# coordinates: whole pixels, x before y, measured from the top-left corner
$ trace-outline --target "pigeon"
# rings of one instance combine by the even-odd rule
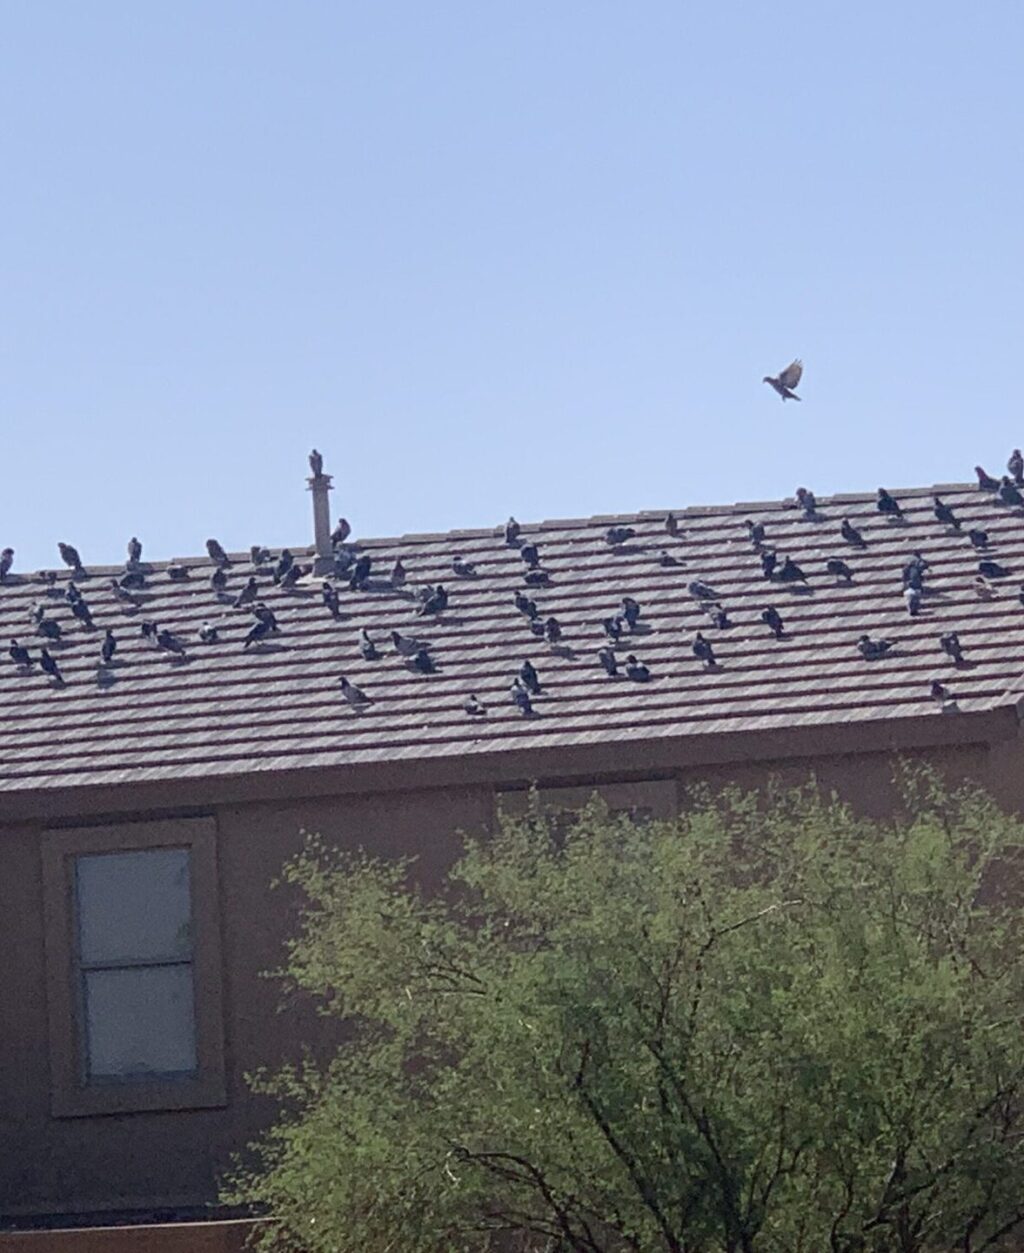
[[[233,602],[233,607],[238,608],[242,607],[255,601],[259,594],[259,585],[254,575],[250,576],[247,582],[239,592]]]
[[[330,537],[333,548],[343,545],[347,540],[351,533],[351,526],[346,518],[340,518]]]
[[[530,569],[536,569],[540,564],[539,547],[534,543],[526,543],[520,549],[520,556]]]
[[[606,618],[602,620],[602,626],[607,637],[614,642],[618,642],[622,633],[622,627],[621,620],[618,616]]]
[[[1008,476],[1004,476],[996,494],[998,500],[1007,505],[1013,507],[1024,505],[1024,497]]]
[[[531,662],[527,659],[522,664],[519,671],[519,679],[533,696],[541,693],[541,687],[538,674]]]
[[[211,538],[206,540],[206,549],[209,556],[212,561],[219,566],[227,566],[231,564],[230,559],[220,543],[215,539]]]
[[[396,558],[392,568],[389,581],[393,589],[399,589],[403,587],[406,581],[406,570],[400,558]]]
[[[807,582],[806,576],[800,567],[787,556],[779,573],[780,580],[784,582]]]
[[[535,601],[526,596],[523,592],[517,590],[513,598],[515,606],[521,613],[525,614],[528,618],[533,619],[537,617],[539,612]]]
[[[340,604],[337,590],[329,581],[325,580],[321,586],[321,594],[323,603],[330,613],[336,620],[340,615]]]
[[[349,547],[342,546],[337,548],[333,552],[333,558],[334,572],[339,576],[348,578],[348,572],[354,564],[356,559],[356,553]]]
[[[250,559],[253,566],[258,568],[270,561],[270,553],[267,548],[259,545],[252,545],[250,549]]]
[[[319,451],[314,447],[309,454],[309,464],[312,476],[316,478],[322,477],[323,467],[323,458]]]
[[[763,622],[769,627],[775,639],[781,639],[784,632],[784,626],[782,617],[774,607],[770,606],[762,610],[760,617]]]
[[[468,578],[472,578],[476,577],[476,568],[475,564],[464,560],[461,556],[457,555],[452,559],[452,568],[455,575],[459,577]]]
[[[978,562],[978,573],[987,579],[998,579],[1007,577],[1011,571],[996,561],[989,559],[984,559]]]
[[[70,580],[65,591],[65,599],[72,605],[82,599],[82,594],[74,580]]]
[[[622,606],[620,617],[624,619],[630,631],[634,630],[640,618],[641,608],[638,602],[631,597],[625,596],[622,600]]]
[[[419,616],[435,615],[443,612],[448,607],[448,594],[444,586],[439,584],[422,603],[417,611]]]
[[[214,643],[219,642],[219,631],[217,627],[205,621],[197,631],[197,636],[200,641],[204,643]]]
[[[470,694],[463,704],[463,708],[466,714],[472,717],[479,717],[486,714],[486,708],[479,700],[475,694]]]
[[[760,559],[763,576],[768,579],[772,578],[778,562],[778,557],[774,551],[768,550],[760,553]]]
[[[308,564],[295,563],[287,570],[282,578],[280,586],[283,588],[294,588],[299,580],[309,575],[312,571],[312,566]]]
[[[261,602],[253,605],[252,612],[257,620],[266,624],[271,631],[275,632],[279,631],[277,620],[274,612]]]
[[[987,532],[981,529],[975,528],[968,531],[968,537],[972,545],[977,549],[983,549],[987,547],[989,538]]]
[[[518,707],[522,716],[526,717],[533,714],[533,709],[529,691],[521,681],[517,678],[512,684],[510,690],[513,701]]]
[[[45,602],[37,602],[30,612],[30,617],[33,623],[37,624],[41,622],[45,616],[46,608]]]
[[[705,668],[711,669],[716,663],[713,648],[710,642],[706,640],[699,631],[695,636],[691,649],[694,656],[704,664]]]
[[[814,518],[816,515],[816,498],[814,493],[802,487],[798,487],[795,494],[797,502],[803,511],[805,518]]]
[[[84,598],[77,598],[71,605],[71,610],[74,617],[81,621],[86,628],[93,628],[94,624],[91,612]]]
[[[218,594],[224,592],[228,583],[228,576],[224,568],[219,567],[211,574],[209,582],[210,587],[213,592]],[[255,579],[250,579],[250,582],[254,583]]]
[[[61,558],[65,565],[74,570],[79,571],[83,569],[79,553],[77,549],[68,543],[62,542],[58,542],[58,548]]]
[[[848,583],[852,583],[853,571],[845,561],[840,558],[830,558],[826,563],[826,571],[837,579],[841,579]]]
[[[169,630],[163,629],[158,632],[156,636],[156,643],[157,647],[174,655],[185,656],[185,649],[183,644]]]
[[[1020,449],[1014,449],[1007,463],[1007,469],[1015,484],[1018,488],[1024,486],[1024,457]]]
[[[996,595],[995,591],[983,576],[979,575],[974,580],[973,587],[976,594],[979,599],[987,602],[993,600]]]
[[[243,647],[246,651],[253,644],[258,644],[263,642],[274,632],[274,625],[265,619],[258,619],[250,629],[245,638]]]
[[[544,634],[547,641],[552,644],[560,641],[562,637],[562,633],[560,625],[554,616],[549,616],[544,624]]]
[[[597,655],[600,662],[607,674],[612,677],[616,676],[618,672],[616,657],[613,650],[609,647],[605,646],[598,650]]]
[[[104,664],[109,665],[113,658],[117,645],[116,637],[110,628],[106,629],[104,639],[101,646],[101,657]]]
[[[339,680],[343,697],[352,706],[357,707],[372,703],[370,698],[359,688],[350,682],[345,676],[341,676]]]
[[[12,547],[5,547],[0,554],[0,583],[4,582],[13,565],[14,551]]]
[[[626,526],[614,526],[607,529],[605,536],[606,543],[613,548],[619,547],[634,537],[636,533],[633,528]]]
[[[117,581],[120,587],[127,589],[140,589],[146,586],[146,578],[144,573],[140,570],[128,570]]]
[[[396,630],[392,630],[390,636],[396,652],[403,657],[409,657],[415,655],[418,651],[428,650],[430,646],[426,642],[407,636],[403,636]]]
[[[512,546],[516,545],[520,534],[521,528],[514,516],[510,516],[504,527],[504,541],[507,546]]]
[[[673,567],[679,564],[678,559],[671,554],[667,550],[662,550],[659,555],[658,562],[663,567]]]
[[[665,520],[665,531],[670,537],[677,538],[681,530],[677,517],[670,511]]]
[[[360,630],[359,645],[360,652],[364,660],[369,661],[376,661],[379,657],[379,653],[375,644],[365,628]],[[421,648],[417,652],[422,652],[425,650]]]
[[[274,568],[273,577],[274,584],[278,584],[286,572],[294,563],[294,558],[290,550],[286,548],[281,551],[279,559]]]
[[[139,601],[133,596],[129,590],[125,589],[117,579],[110,580],[110,587],[116,599],[121,602],[134,608],[138,607]]]
[[[939,496],[935,495],[933,498],[934,504],[934,514],[938,521],[946,525],[953,527],[956,531],[961,531],[961,523],[956,517],[952,508],[943,502]]]
[[[944,686],[939,680],[935,679],[930,682],[930,695],[932,700],[943,707],[953,704],[949,689]]]
[[[941,636],[939,641],[941,650],[953,660],[954,664],[959,665],[963,662],[964,658],[962,647],[956,632],[951,632]]]
[[[840,532],[844,540],[856,546],[861,547],[867,546],[860,531],[850,523],[849,519],[844,518],[841,525]]]
[[[12,637],[8,651],[10,657],[19,667],[30,668],[32,663],[28,648],[20,644],[17,639]]]
[[[714,590],[706,583],[700,580],[693,580],[688,584],[687,589],[690,595],[696,599],[714,601],[718,599]]]
[[[364,553],[355,561],[349,582],[349,589],[355,591],[361,589],[372,568],[372,556]]]
[[[44,672],[56,680],[60,685],[64,685],[64,680],[57,662],[44,647],[41,651],[39,659],[40,666]]]
[[[868,634],[862,634],[857,643],[857,648],[866,661],[876,660],[887,654],[894,647],[894,641],[886,639],[872,639]]]
[[[548,572],[538,568],[527,570],[524,575],[524,581],[527,586],[544,586],[548,584],[550,580]]]
[[[732,622],[728,617],[727,612],[718,604],[713,604],[706,607],[709,616],[713,625],[719,629],[726,629],[732,626]]]
[[[649,668],[644,664],[638,661],[635,655],[629,654],[626,659],[625,670],[627,677],[634,681],[643,682],[648,680],[650,676]]]
[[[59,641],[62,636],[62,630],[60,625],[57,621],[49,619],[43,619],[38,623],[36,633],[45,638],[55,641]]]
[[[775,377],[765,375],[762,381],[772,386],[784,402],[788,399],[801,400],[794,390],[799,384],[802,376],[803,368],[801,360],[795,359]]]
[[[129,541],[127,546],[128,564],[131,566],[137,565],[141,560],[142,554],[142,545],[138,538],[134,536]]]
[[[903,518],[903,512],[898,502],[883,487],[877,490],[876,508],[878,512],[890,517]]]
[[[766,533],[764,524],[747,519],[745,522],[750,542],[756,548],[764,541]]]
[[[987,474],[985,470],[979,465],[974,468],[980,490],[995,491],[999,488],[1000,484],[999,480]]]
[[[151,621],[142,621],[140,632],[143,637],[155,643],[158,632],[157,624]]]
[[[429,652],[425,649],[421,649],[408,659],[407,663],[410,668],[424,674],[428,674],[434,672],[435,668]]]
[[[539,638],[545,638],[546,634],[546,624],[539,617],[529,620],[528,624],[532,634]]]
[[[909,616],[914,617],[918,615],[922,600],[922,590],[919,588],[908,586],[904,589],[903,595]]]

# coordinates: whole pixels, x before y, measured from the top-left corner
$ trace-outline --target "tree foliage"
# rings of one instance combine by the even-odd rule
[[[237,1170],[229,1199],[264,1205],[275,1218],[260,1237],[266,1246],[308,1251],[573,1250],[582,1253],[823,1253],[1003,1249],[1024,1224],[1022,958],[1016,886],[1021,826],[978,793],[947,794],[927,775],[910,784],[906,816],[884,823],[863,820],[815,787],[696,795],[677,821],[636,824],[593,801],[570,830],[552,828],[537,809],[468,844],[442,893],[417,890],[413,866],[333,854],[314,839],[286,873],[307,899],[301,931],[289,945],[287,981],[345,1023],[346,1043],[323,1065],[310,1061],[259,1080],[282,1100],[279,1122],[260,1144],[257,1167]]]

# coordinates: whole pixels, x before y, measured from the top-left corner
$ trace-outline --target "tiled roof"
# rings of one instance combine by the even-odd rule
[[[1024,612],[1017,593],[1024,576],[1024,517],[975,487],[893,490],[906,515],[903,523],[878,514],[874,493],[822,498],[812,521],[790,502],[679,509],[680,536],[666,534],[664,512],[523,525],[521,541],[537,543],[550,585],[527,589],[519,550],[505,545],[502,529],[360,541],[352,546],[374,558],[369,585],[355,593],[337,579],[342,613],[336,621],[321,601],[319,578],[310,577],[289,591],[272,585],[269,566],[260,572],[261,594],[282,627],[264,646],[241,648],[253,617],[229,604],[253,571],[248,554],[233,554],[226,596],[211,590],[207,558],[148,565],[138,611],[116,601],[109,584],[122,568],[94,568],[77,581],[95,620],[91,630],[74,618],[65,597],[70,571],[48,586],[42,576],[12,573],[0,588],[0,640],[16,637],[38,654],[32,611],[40,602],[65,632],[52,649],[66,684],[0,659],[0,790],[188,778],[547,747],[944,714],[928,693],[931,679],[942,678],[962,715],[1013,703],[1024,686]],[[632,652],[651,669],[646,684],[604,674],[595,654],[607,642],[600,622],[617,611],[625,594],[641,604],[640,629],[617,646],[619,662]],[[749,518],[766,524],[766,546],[799,563],[809,584],[768,582],[743,524]],[[901,568],[915,548],[930,562],[920,616],[909,618],[902,595]],[[559,648],[535,637],[512,597],[521,588],[559,622],[564,637]],[[429,640],[437,673],[417,674],[391,649],[392,628]],[[531,718],[522,716],[510,698],[509,685],[526,657],[537,667],[542,687]],[[697,578],[711,584],[733,625],[718,629],[686,586]],[[176,660],[140,635],[144,619],[171,630],[187,644],[187,660]],[[417,616],[417,587],[440,582],[451,592],[448,609],[436,618]],[[977,594],[978,560],[987,556],[1003,564],[1010,577],[991,581],[992,600]],[[899,641],[891,655],[869,663],[855,644],[864,633]],[[939,636],[952,629],[959,633],[967,664],[957,669],[939,649]],[[713,643],[720,668],[708,671],[690,652],[698,629]],[[932,492],[953,505],[964,526],[958,534],[933,517]],[[342,673],[365,691],[373,703],[353,709],[339,693]],[[100,665],[100,643],[108,625],[119,639],[115,665]],[[768,604],[782,613],[786,635],[777,641],[759,617]],[[839,535],[843,516],[864,532],[867,548],[854,548]],[[854,570],[851,586],[825,572],[830,557],[842,557]],[[409,572],[405,590],[391,590],[386,576],[397,556]],[[613,550],[604,537],[609,526],[632,526],[636,536]],[[358,635],[366,626],[381,651],[375,662],[361,658]],[[458,578],[451,569],[454,554],[476,564],[477,578]],[[965,536],[972,526],[988,531],[990,548],[979,554]],[[220,627],[220,642],[201,644],[195,633],[204,621]],[[473,692],[487,706],[484,718],[467,716],[462,703]],[[167,564],[187,566],[190,577],[172,581]],[[661,564],[663,550],[678,564]]]

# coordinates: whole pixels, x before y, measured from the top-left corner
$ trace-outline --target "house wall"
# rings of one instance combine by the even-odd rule
[[[227,1101],[225,1108],[60,1118],[52,1115],[47,1017],[40,840],[44,819],[0,828],[0,920],[6,958],[0,965],[0,1215],[11,1220],[36,1214],[95,1214],[103,1211],[189,1209],[215,1199],[218,1175],[273,1114],[267,1100],[249,1095],[243,1075],[259,1066],[298,1056],[300,1041],[325,1049],[337,1027],[298,1003],[278,1013],[282,990],[260,974],[280,963],[282,939],[295,931],[297,900],[287,889],[269,890],[284,861],[301,847],[303,829],[318,832],[339,848],[366,846],[385,855],[416,854],[419,872],[428,883],[439,880],[458,852],[457,830],[482,830],[494,819],[494,788],[476,784],[467,787],[203,806],[217,820]],[[882,752],[852,756],[824,752],[816,758],[771,764],[748,763],[680,772],[676,779],[758,786],[771,768],[788,781],[802,781],[812,772],[867,814],[885,814],[895,804],[891,757]],[[1024,771],[1019,740],[993,746],[969,745],[934,748],[926,756],[953,778],[972,778],[988,787],[1010,808],[1024,806]],[[643,777],[642,745],[627,776]],[[126,846],[131,842],[131,815],[123,815]],[[588,785],[602,781],[596,777],[556,781]],[[143,810],[136,820],[155,816]]]

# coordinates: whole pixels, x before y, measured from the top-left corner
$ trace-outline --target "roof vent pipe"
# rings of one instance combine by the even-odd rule
[[[309,455],[309,462],[312,473],[308,480],[308,485],[313,497],[314,538],[316,554],[314,564],[314,574],[320,576],[332,573],[334,569],[333,548],[331,538],[329,495],[332,485],[331,476],[323,473],[322,458],[319,452],[315,449]]]

